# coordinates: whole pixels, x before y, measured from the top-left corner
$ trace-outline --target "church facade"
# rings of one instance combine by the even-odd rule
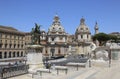
[[[66,32],[60,21],[60,19],[58,15],[55,15],[53,21],[51,25],[48,29],[48,32],[42,31],[41,30],[41,34],[40,38],[41,40],[40,44],[44,46],[42,54],[43,52],[44,56],[52,57],[57,56],[65,56],[71,54],[78,54],[84,56],[88,55],[91,51],[92,48],[91,47],[92,43],[93,44],[91,36],[91,33],[89,27],[86,25],[85,20],[83,17],[80,19],[80,23],[77,29],[76,30],[75,34],[71,35],[67,33]]]
[[[51,57],[52,55],[52,57],[57,56],[62,56],[63,55],[64,56],[65,55],[67,51],[67,45],[66,44],[67,40],[66,42],[67,36],[67,35],[63,27],[60,22],[59,17],[56,15],[54,18],[54,20],[51,26],[49,27],[47,35],[47,41],[45,42],[47,42],[44,49],[43,48],[43,52],[46,56],[47,55]]]
[[[44,56],[49,57],[61,56],[65,56],[71,54],[77,54],[84,55],[88,55],[89,52],[90,54],[92,41],[91,37],[91,33],[89,27],[86,25],[85,20],[83,17],[80,19],[80,23],[76,30],[75,34],[71,35],[67,33],[66,32],[60,21],[60,19],[58,15],[55,15],[53,19],[53,21],[51,25],[48,29],[48,32],[43,31],[45,30],[40,30],[40,44],[44,47],[42,52]],[[26,53],[25,46],[31,44],[32,42],[32,36],[31,32],[25,33],[26,32],[21,32],[11,27],[1,26],[0,25],[1,30],[0,28],[0,59],[20,58],[25,57]],[[96,23],[95,28],[95,32],[98,33],[98,27]],[[4,30],[6,31],[3,31]]]

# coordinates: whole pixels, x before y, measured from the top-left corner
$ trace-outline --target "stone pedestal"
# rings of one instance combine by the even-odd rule
[[[43,68],[43,62],[42,51],[43,47],[40,45],[28,45],[27,48],[27,64],[29,64],[29,70],[27,71],[32,72],[37,69],[42,68]]]

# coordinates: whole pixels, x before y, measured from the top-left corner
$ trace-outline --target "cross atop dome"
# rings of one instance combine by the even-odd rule
[[[58,15],[56,14],[54,17],[53,25],[60,25],[60,20],[58,19],[60,19]]]
[[[59,18],[60,19],[58,15],[57,16],[57,12],[54,18],[54,21],[57,22],[59,22]]]

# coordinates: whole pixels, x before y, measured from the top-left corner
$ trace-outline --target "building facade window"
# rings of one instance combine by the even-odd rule
[[[16,41],[14,41],[14,44],[16,44]]]
[[[2,48],[2,44],[0,44],[0,48]]]
[[[23,56],[23,52],[21,52],[21,58]]]
[[[11,52],[9,52],[9,58],[11,58]]]
[[[87,35],[87,38],[89,38],[89,35]]]
[[[80,29],[83,30],[83,28]]]
[[[46,51],[46,55],[48,53],[47,49]]]
[[[0,40],[1,45],[2,44],[2,40]]]
[[[7,44],[5,44],[5,48],[7,48]]]
[[[61,52],[60,48],[58,48],[58,54],[62,53]]]
[[[52,38],[52,40],[53,42],[55,38]]]
[[[19,57],[19,52],[17,52],[17,57]]]
[[[13,52],[13,57],[15,57],[15,52]]]
[[[88,28],[85,29],[88,30]]]
[[[0,48],[2,48],[2,40],[0,40]]]
[[[83,35],[81,35],[81,40],[83,37]]]
[[[22,43],[21,48],[23,48],[23,44]]]
[[[0,52],[0,59],[2,59],[2,52]]]
[[[2,33],[0,33],[0,38],[2,38]]]
[[[7,58],[7,52],[4,52],[4,58]]]

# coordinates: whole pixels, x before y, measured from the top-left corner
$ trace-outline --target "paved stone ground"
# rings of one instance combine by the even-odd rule
[[[79,68],[78,72],[77,70],[76,72],[76,68],[70,67],[67,76],[64,71],[60,71],[60,73],[58,76],[56,71],[51,72],[53,73],[47,74],[49,73],[44,73],[42,77],[38,75],[35,75],[34,78],[32,78],[32,75],[30,74],[23,75],[11,78],[8,79],[118,79],[120,78],[120,61],[112,61],[112,63],[111,67],[107,66],[106,65],[106,64],[102,66],[101,65],[99,66],[100,65],[95,65],[95,62],[94,64],[95,66],[90,67],[92,68],[85,67],[87,68]]]

